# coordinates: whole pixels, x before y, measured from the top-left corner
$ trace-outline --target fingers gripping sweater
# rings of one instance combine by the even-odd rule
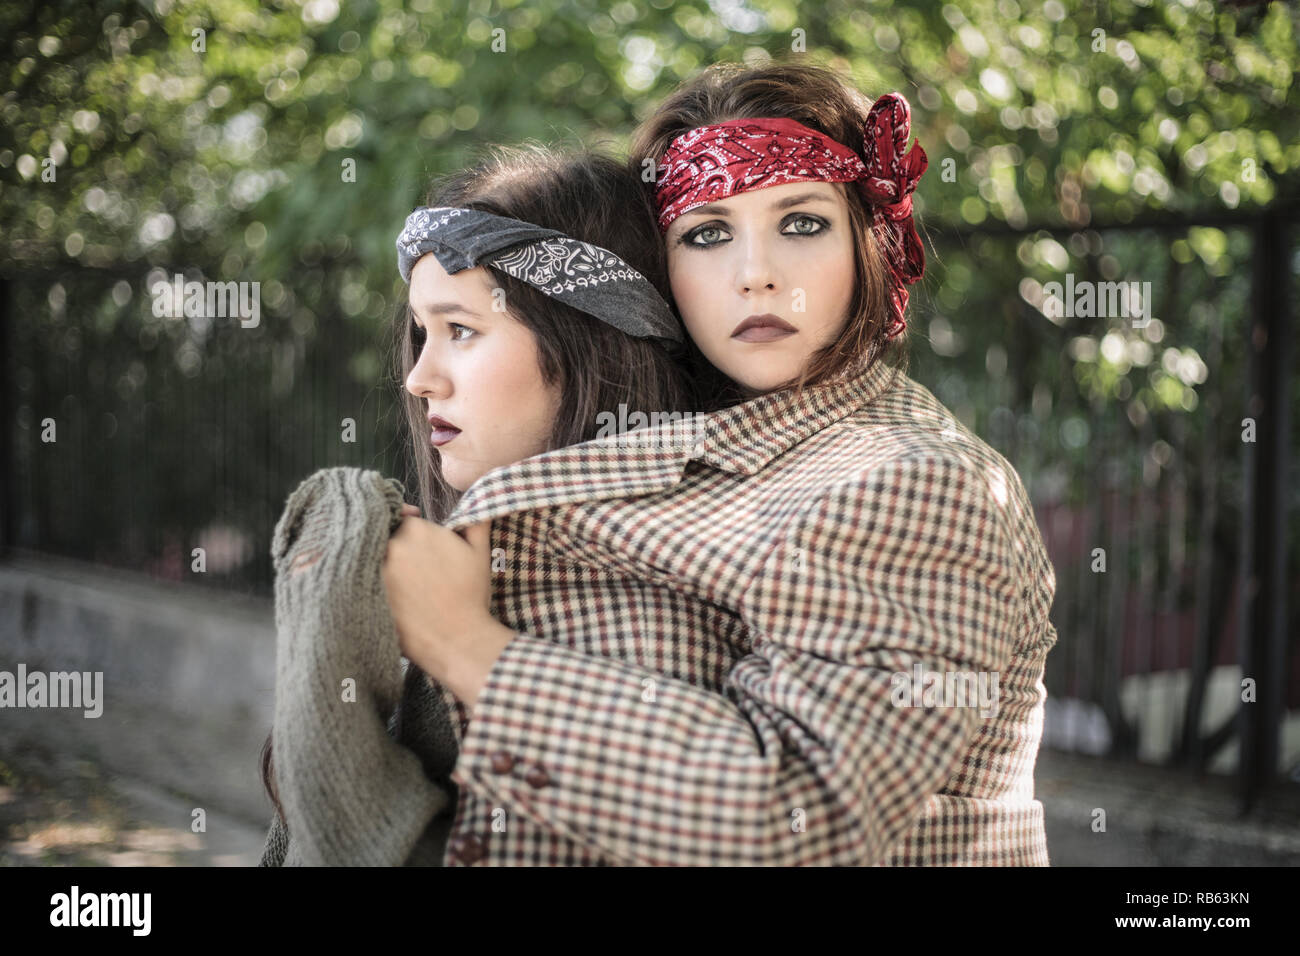
[[[455,807],[455,786],[449,778],[456,759],[456,740],[441,696],[414,664],[403,673],[401,652],[383,584],[382,569],[388,538],[400,523],[404,489],[398,481],[352,467],[333,467],[314,472],[294,490],[276,527],[273,542],[277,654],[273,741],[274,776],[287,824],[273,817],[260,865],[439,865]]]

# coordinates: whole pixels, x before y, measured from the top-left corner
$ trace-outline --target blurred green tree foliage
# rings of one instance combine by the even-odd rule
[[[931,158],[915,207],[936,251],[912,301],[916,375],[1055,495],[1086,495],[1097,428],[1108,410],[1122,415],[1111,450],[1141,474],[1159,440],[1178,450],[1240,441],[1225,424],[1239,419],[1250,233],[1214,218],[1296,200],[1300,151],[1296,5],[1277,3],[968,0],[950,3],[752,0],[552,0],[455,2],[378,0],[79,2],[8,2],[0,12],[0,216],[15,394],[20,492],[33,513],[19,538],[109,561],[160,549],[164,537],[184,556],[202,529],[234,527],[263,540],[287,489],[310,469],[337,462],[382,466],[398,441],[380,336],[402,291],[392,240],[431,176],[457,168],[486,143],[531,138],[624,142],[632,127],[677,83],[712,62],[795,55],[839,69],[870,96],[898,88],[913,102],[915,134]],[[150,309],[150,279],[179,272],[191,278],[260,281],[263,313],[258,329],[155,317]],[[1156,321],[1142,331],[1102,319],[1048,319],[1037,307],[1042,285],[1072,271],[1082,279],[1153,281]],[[80,457],[55,461],[32,450],[40,420],[60,413],[72,422]],[[68,511],[61,469],[90,474],[103,499]],[[1188,221],[1186,230],[1089,232],[1155,214]],[[1217,389],[1223,422],[1196,416],[1202,391]],[[350,413],[364,440],[341,447],[338,421]],[[251,577],[265,584],[267,565],[259,553]],[[158,573],[183,573],[186,562],[169,559]],[[121,544],[147,525],[146,540]]]

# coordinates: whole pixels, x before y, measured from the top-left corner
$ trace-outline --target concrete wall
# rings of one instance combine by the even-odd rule
[[[116,773],[146,781],[194,804],[264,824],[273,812],[261,789],[258,773],[259,749],[271,725],[274,699],[275,630],[272,601],[218,594],[196,585],[163,583],[142,575],[44,556],[25,555],[0,563],[0,669],[14,673],[20,661],[31,671],[103,671],[103,712],[99,718],[86,718],[81,709],[0,709],[0,731],[7,746],[35,744],[90,759]]]

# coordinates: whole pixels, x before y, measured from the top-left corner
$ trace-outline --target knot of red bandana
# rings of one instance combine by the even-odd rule
[[[908,295],[904,286],[916,281],[924,271],[924,253],[912,222],[912,195],[928,161],[918,142],[905,156],[903,151],[910,136],[910,107],[899,92],[879,97],[869,112],[864,130],[863,156],[817,131],[788,118],[756,118],[733,120],[689,130],[673,140],[656,170],[656,204],[661,231],[666,231],[673,220],[690,210],[740,192],[800,181],[855,182],[877,213],[876,229],[893,233],[886,241],[893,283],[891,323],[888,332],[891,337],[902,332]]]
[[[892,321],[887,333],[891,337],[901,333],[905,326],[904,314],[908,300],[906,285],[916,282],[923,274],[925,262],[924,250],[912,219],[913,205],[912,194],[928,165],[928,159],[919,141],[905,152],[911,132],[910,106],[902,95],[896,92],[882,96],[875,101],[864,125],[864,158],[868,174],[857,184],[882,219],[882,228],[892,232],[890,266],[894,279],[892,291]]]

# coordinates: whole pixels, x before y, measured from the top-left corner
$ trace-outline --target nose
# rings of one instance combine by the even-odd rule
[[[417,398],[427,398],[435,400],[442,400],[450,396],[452,382],[438,366],[434,350],[427,341],[422,348],[416,346],[419,350],[416,361],[406,379],[406,389]]]
[[[757,290],[772,292],[776,291],[776,277],[769,250],[762,238],[752,234],[748,241],[743,244],[743,258],[739,265],[737,276],[737,286],[744,295]]]

